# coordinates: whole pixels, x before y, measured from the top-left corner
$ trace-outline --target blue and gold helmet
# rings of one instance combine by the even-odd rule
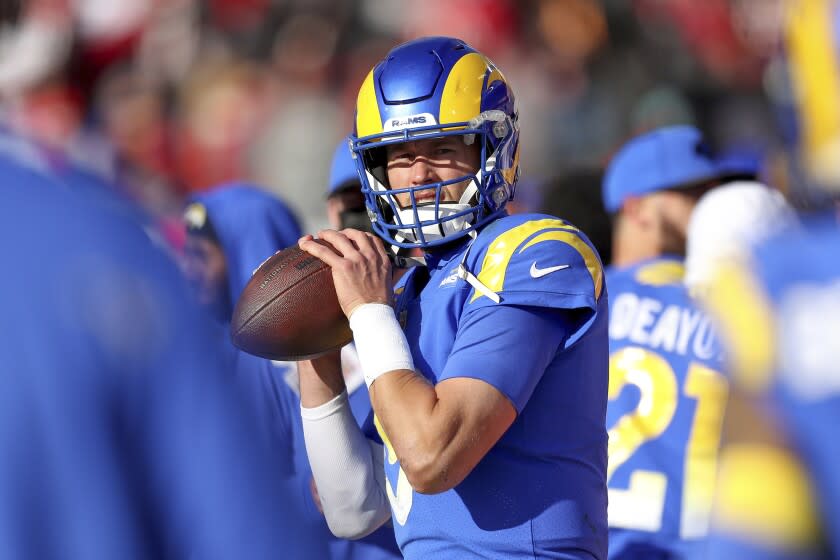
[[[431,37],[408,42],[394,49],[367,74],[358,96],[354,132],[350,137],[369,213],[376,233],[393,246],[407,248],[427,248],[446,243],[463,236],[500,216],[508,200],[512,199],[519,172],[519,132],[513,92],[502,74],[489,59],[460,40],[446,37]],[[479,142],[481,156],[479,168],[473,174],[447,181],[391,190],[387,182],[385,145],[454,135],[461,136],[467,144]],[[434,202],[416,203],[413,193],[411,207],[400,208],[394,194],[436,189]],[[444,186],[468,181],[469,185],[458,203],[441,202],[441,190]]]

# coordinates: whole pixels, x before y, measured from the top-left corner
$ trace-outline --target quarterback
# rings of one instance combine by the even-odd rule
[[[505,205],[514,195],[519,172],[519,131],[513,91],[501,72],[486,57],[456,38],[423,38],[397,47],[370,71],[358,94],[355,128],[350,140],[375,234],[349,229],[318,233],[333,249],[303,237],[299,246],[331,265],[339,301],[350,322],[373,408],[368,430],[358,429],[349,409],[337,353],[300,363],[301,401],[307,450],[330,529],[344,537],[361,537],[391,519],[405,558],[606,558],[606,507],[607,295],[600,258],[584,235],[571,224],[548,215],[507,215]],[[394,249],[420,249],[425,257],[393,286],[391,258],[376,234]]]

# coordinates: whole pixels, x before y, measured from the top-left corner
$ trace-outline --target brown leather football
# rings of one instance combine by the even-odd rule
[[[352,340],[352,332],[338,302],[333,281],[331,268],[318,258],[302,250],[296,245],[280,251],[265,261],[254,273],[241,294],[235,307],[231,323],[231,334],[234,345],[246,352],[272,360],[293,361],[307,359],[341,347]],[[325,241],[316,241],[329,246]]]

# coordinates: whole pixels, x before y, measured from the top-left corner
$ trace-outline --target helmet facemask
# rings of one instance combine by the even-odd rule
[[[351,144],[364,179],[362,188],[375,231],[390,243],[399,247],[433,247],[459,238],[502,213],[505,203],[512,197],[514,180],[509,184],[498,164],[500,155],[517,143],[518,130],[514,121],[503,111],[489,110],[468,122],[403,129],[397,133],[393,131],[358,139]],[[458,135],[468,146],[479,141],[480,151],[479,166],[476,172],[445,181],[391,190],[387,180],[385,149],[388,145],[439,138]],[[441,201],[446,186],[467,183],[464,192],[456,203]],[[416,196],[421,191],[433,191],[435,198],[418,202]],[[402,208],[395,197],[402,194],[409,194],[409,204]],[[513,159],[512,152],[507,159]]]

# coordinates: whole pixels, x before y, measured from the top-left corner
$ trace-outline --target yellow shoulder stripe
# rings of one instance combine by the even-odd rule
[[[684,280],[685,270],[683,263],[673,261],[662,261],[649,264],[638,269],[635,276],[637,281],[644,284],[656,286],[660,286],[680,283]]]
[[[722,531],[789,551],[800,551],[816,544],[819,537],[819,525],[816,514],[816,506],[809,482],[802,466],[794,456],[784,449],[762,444],[732,444],[722,452],[717,495],[714,508],[714,522]]]
[[[702,301],[715,319],[718,328],[726,347],[727,355],[734,379],[745,390],[754,394],[765,390],[771,381],[775,357],[773,353],[775,334],[775,324],[772,311],[763,294],[763,290],[743,266],[730,264],[719,269],[710,289],[701,295]]]
[[[555,240],[563,242],[572,247],[580,253],[592,278],[596,298],[600,297],[603,285],[603,273],[600,261],[592,248],[577,235],[578,230],[568,223],[558,219],[545,219],[526,222],[499,235],[491,244],[488,249],[477,277],[479,281],[492,291],[497,293],[503,290],[507,268],[511,259],[521,245],[529,238],[534,237],[523,247],[519,250],[520,253],[532,246],[543,241]],[[483,296],[477,291],[472,297],[471,302]],[[541,230],[548,230],[536,235]]]

